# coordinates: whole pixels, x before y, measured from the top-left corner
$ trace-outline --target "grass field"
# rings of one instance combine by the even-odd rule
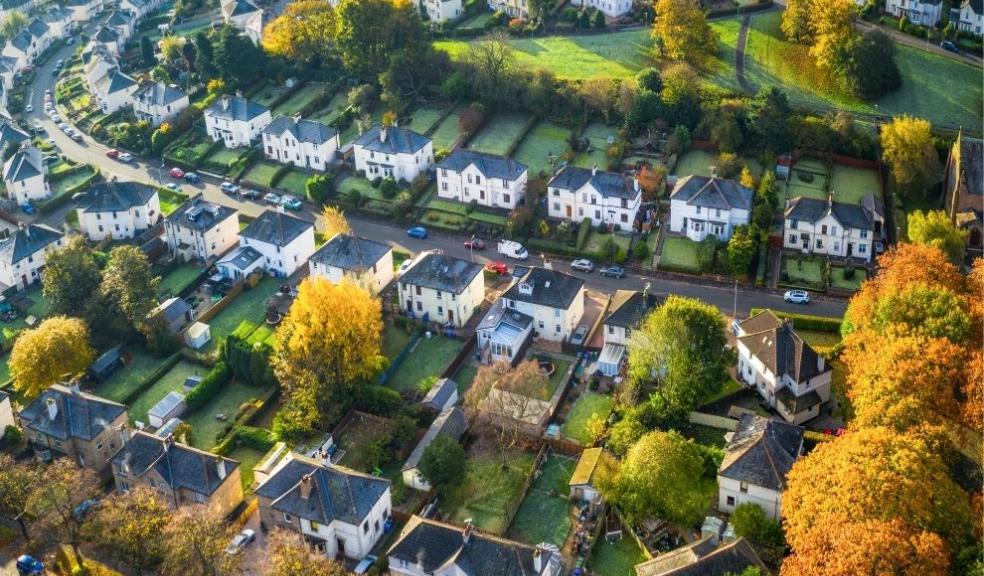
[[[573,163],[577,166],[586,168],[590,168],[596,165],[603,168],[608,167],[608,150],[609,146],[608,139],[610,137],[617,139],[619,129],[595,122],[587,125],[580,137],[588,139],[589,145],[587,150],[578,154]]]
[[[347,95],[343,90],[334,95],[327,105],[310,118],[316,121],[326,123],[330,123],[339,117],[348,106]]]
[[[521,497],[520,491],[526,474],[532,465],[534,456],[528,453],[516,452],[506,457],[506,465],[504,469],[497,453],[472,457],[467,460],[465,479],[444,500],[441,504],[445,512],[449,513],[452,521],[463,525],[466,519],[471,519],[476,528],[496,534],[504,534],[507,528],[507,523],[504,514],[507,507]]]
[[[449,149],[461,135],[458,125],[458,117],[462,108],[458,107],[451,113],[436,127],[431,135],[435,152],[441,149]]]
[[[178,391],[183,393],[183,385],[187,377],[194,375],[204,376],[209,370],[205,367],[182,360],[180,361],[159,380],[137,397],[129,406],[129,415],[131,420],[149,423],[147,415],[148,410],[172,391]]]
[[[221,166],[224,170],[228,170],[235,163],[246,153],[246,149],[229,149],[224,147],[220,147],[204,159],[204,163],[212,165],[217,168]]]
[[[529,120],[529,116],[524,114],[501,114],[493,117],[486,124],[469,142],[469,148],[477,151],[501,155],[505,155],[516,140],[521,137],[522,131]]]
[[[827,199],[827,180],[826,176],[827,168],[823,161],[815,158],[800,158],[793,166],[786,184],[787,199],[791,199],[799,196],[824,200]]]
[[[164,359],[151,355],[140,349],[132,349],[127,351],[127,359],[125,365],[113,373],[111,377],[99,385],[96,389],[96,394],[112,401],[121,402],[143,382],[163,363]]]
[[[302,170],[294,168],[289,171],[281,178],[276,187],[281,190],[285,191],[297,197],[302,199],[307,196],[306,189],[306,183],[310,175]]]
[[[271,162],[265,161],[261,161],[253,164],[243,177],[244,183],[270,188],[272,178],[281,167],[281,165]]]
[[[209,322],[212,338],[208,346],[210,350],[215,347],[217,342],[224,341],[227,336],[240,328],[240,324],[244,322],[258,324],[264,319],[265,315],[264,301],[279,289],[279,284],[277,280],[272,278],[265,278],[255,287],[240,294],[231,303]]]
[[[179,192],[170,190],[162,187],[158,192],[161,207],[161,211],[165,216],[169,215],[178,209],[188,198],[186,194]]]
[[[608,240],[610,239],[614,240],[615,244],[623,250],[627,251],[631,240],[631,236],[624,234],[600,234],[596,231],[592,231],[585,245],[585,250],[594,253],[601,254],[607,246]],[[612,256],[610,253],[605,253],[606,258],[604,262],[608,262]]]
[[[8,363],[9,359],[9,354],[4,354],[0,359],[0,385],[6,384],[11,378],[10,371]]]
[[[372,187],[369,181],[356,175],[348,175],[341,180],[337,185],[338,194],[345,194],[354,190],[359,192],[364,197],[385,202],[387,202],[378,191]]]
[[[293,94],[285,101],[278,106],[273,111],[273,116],[282,115],[293,115],[301,111],[326,92],[326,85],[319,83],[309,83]]]
[[[287,88],[280,86],[268,85],[249,98],[253,101],[264,106],[268,107],[282,95],[286,92]]]
[[[194,266],[186,265],[181,265],[162,277],[161,281],[157,288],[157,294],[162,299],[178,294],[192,283],[201,273],[201,269]]]
[[[660,258],[660,266],[667,266],[674,269],[679,270],[695,272],[699,272],[698,248],[699,244],[685,237],[666,237],[663,243],[662,252]]]
[[[251,486],[254,476],[253,469],[264,455],[262,452],[246,446],[240,446],[225,455],[229,458],[238,461],[240,466],[240,474],[241,484],[245,492]]]
[[[422,107],[413,111],[410,115],[410,121],[402,125],[421,134],[426,134],[442,117],[444,111],[436,108],[426,107]]]
[[[537,176],[542,172],[548,175],[552,174],[556,167],[563,159],[563,154],[568,148],[568,140],[572,131],[562,126],[543,121],[536,124],[526,135],[513,154],[513,158],[527,166],[529,178]],[[550,161],[551,157],[554,161],[552,166]]]
[[[416,347],[405,359],[399,370],[387,380],[387,385],[399,391],[411,390],[419,384],[425,377],[439,375],[461,349],[463,341],[436,336],[430,339],[422,338],[418,343]]]
[[[538,399],[545,400],[549,400],[553,395],[557,389],[565,380],[567,372],[570,368],[571,362],[562,358],[552,357],[548,358],[554,365],[554,370],[549,379],[547,388],[544,394]]]
[[[817,285],[821,282],[822,274],[822,263],[819,259],[813,260],[809,260],[804,258],[784,257],[782,271],[788,275],[789,282],[793,284],[802,283],[812,286]]]
[[[448,230],[459,231],[464,229],[468,223],[467,217],[434,210],[426,210],[420,221],[425,225]]]
[[[165,153],[165,157],[181,161],[191,165],[196,164],[201,161],[212,145],[212,141],[203,133],[198,131],[195,127],[191,132],[180,139],[170,146]]]
[[[863,197],[873,193],[878,198],[882,198],[880,183],[878,174],[874,171],[834,164],[832,168],[830,187],[834,194],[834,199],[838,201],[857,205]]]
[[[200,409],[186,414],[184,420],[192,427],[192,445],[197,448],[210,451],[218,442],[218,435],[222,433],[228,423],[236,417],[242,404],[258,398],[265,393],[266,389],[248,386],[237,381],[232,381],[223,388],[221,393]],[[221,414],[227,418],[223,421],[216,417]]]
[[[397,355],[410,342],[411,337],[404,329],[396,327],[392,324],[386,324],[383,331],[382,342],[382,354],[386,357],[391,359]]]
[[[542,465],[542,474],[532,485],[517,512],[509,529],[509,537],[531,545],[547,542],[562,547],[571,528],[571,521],[569,493],[569,484],[577,459],[559,456],[549,456]]]
[[[610,544],[605,538],[600,538],[593,548],[590,562],[590,566],[593,573],[609,576],[635,576],[634,565],[647,560],[633,538],[627,536]]]
[[[586,429],[587,422],[594,414],[606,419],[613,407],[613,402],[609,396],[595,393],[587,393],[578,398],[572,407],[562,428],[563,435],[576,441],[586,446],[592,444],[592,439]]]
[[[453,378],[457,385],[459,396],[463,395],[471,386],[477,373],[478,367],[472,364],[468,364],[466,363],[461,366],[455,374]]]
[[[849,280],[844,277],[845,268],[840,266],[832,266],[830,276],[830,284],[837,288],[849,290],[859,290],[861,285],[866,279],[867,275],[866,270],[854,268],[854,278]]]

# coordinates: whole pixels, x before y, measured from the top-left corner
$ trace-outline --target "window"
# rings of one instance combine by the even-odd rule
[[[363,532],[364,534],[368,533],[369,523],[367,519],[363,524]]]
[[[415,286],[416,295],[421,295],[421,288],[418,284],[417,286]]]
[[[834,236],[838,235],[838,230],[836,226],[832,226],[831,229],[831,235],[835,235]]]
[[[418,312],[422,311],[422,302],[418,301],[416,303]]]
[[[833,243],[833,251],[835,252],[839,251],[840,248],[838,240]]]
[[[862,239],[866,239],[868,237],[868,233],[867,230],[861,230],[860,232],[860,236]]]
[[[625,328],[624,331],[625,337],[628,338],[631,336],[631,329],[629,328]]]
[[[437,311],[439,316],[443,316],[443,308],[442,306],[438,306]]]
[[[823,240],[818,238],[816,241],[816,248],[819,249],[823,248]]]
[[[561,325],[557,324],[556,326],[555,324],[555,331],[556,333],[560,333],[561,331]]]
[[[732,496],[728,496],[727,495],[726,500],[728,506],[734,506],[735,504],[735,498]]]
[[[508,194],[503,194],[503,201],[505,204],[509,204],[510,202],[510,195]]]
[[[545,328],[544,327],[544,323],[542,320],[538,322],[538,327],[541,329]]]
[[[614,326],[612,325],[608,325],[608,334],[614,334]]]
[[[821,233],[823,234],[827,234],[827,227],[826,225],[822,225],[821,228]]]
[[[290,523],[292,522],[292,518],[289,514],[285,513],[284,512],[283,518],[285,522]]]
[[[720,217],[721,215],[721,210],[719,209],[715,209],[715,217]]]
[[[555,309],[555,318],[559,318],[561,314],[559,309]]]
[[[439,290],[437,290],[436,293],[436,298],[437,300],[441,300],[442,298],[442,292]]]
[[[748,483],[744,482],[740,482],[740,490],[743,494],[748,492]]]
[[[316,521],[312,520],[309,521],[310,527],[310,529],[315,532],[319,531],[320,526]]]
[[[702,208],[701,206],[697,206],[696,209],[696,214],[701,214]]]
[[[867,248],[866,244],[859,244],[858,249],[858,250],[860,254],[864,254],[867,252]]]
[[[476,175],[475,182],[477,184],[481,184],[481,176]]]
[[[446,181],[443,181],[442,184],[442,189],[443,191],[447,191],[448,189],[448,185]]]
[[[624,213],[622,213],[621,216],[621,222],[623,223],[627,223],[628,221],[628,215]]]
[[[794,234],[790,234],[788,238],[788,242],[791,243],[795,243],[796,241],[796,235]]]

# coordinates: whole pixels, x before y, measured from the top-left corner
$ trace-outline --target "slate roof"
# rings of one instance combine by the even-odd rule
[[[234,208],[215,203],[203,201],[202,196],[198,195],[182,203],[177,210],[167,216],[166,220],[176,226],[205,233],[237,213]],[[188,218],[189,213],[193,215],[193,219]]]
[[[727,210],[734,209],[751,210],[753,194],[751,190],[732,180],[706,177],[695,175],[690,175],[685,177],[678,179],[670,196],[671,201],[678,200],[694,206],[706,208]]]
[[[205,114],[210,115],[214,117],[237,121],[248,121],[270,111],[268,108],[239,96],[229,95],[227,94],[222,96],[206,109]]]
[[[441,412],[433,422],[406,461],[401,470],[406,471],[417,467],[427,447],[440,435],[445,435],[456,441],[461,438],[468,426],[467,419],[463,410],[454,406]]]
[[[965,181],[968,194],[978,196],[984,194],[984,140],[967,137],[961,134],[959,139],[960,149],[960,166],[961,176]],[[980,14],[984,13],[982,7],[984,0],[977,0],[972,5],[975,13]]]
[[[320,122],[295,118],[290,116],[277,116],[261,132],[279,137],[285,132],[290,132],[296,140],[317,145],[321,145],[335,137],[339,133],[336,129]]]
[[[652,310],[661,304],[663,299],[651,293],[644,293],[640,291],[622,290],[617,290],[613,298],[607,314],[603,322],[604,324],[626,328],[634,329],[640,325],[644,317]]]
[[[825,363],[821,370],[819,356],[794,330],[792,323],[782,321],[769,310],[765,310],[739,324],[745,333],[737,339],[748,349],[751,355],[759,359],[778,378],[785,374],[796,382],[803,382],[832,369]]]
[[[388,558],[421,565],[424,573],[433,574],[443,567],[455,564],[465,574],[472,576],[532,576],[538,574],[533,565],[534,547],[473,530],[466,544],[463,539],[464,529],[415,516],[407,522],[395,543],[387,551]],[[547,551],[543,566],[559,563],[559,555],[554,551]]]
[[[99,26],[95,35],[94,34],[94,39],[99,42],[105,43],[116,42],[119,40],[119,33],[115,30],[106,26]]]
[[[33,37],[29,30],[25,28],[10,40],[10,44],[22,52],[26,53],[30,47]]]
[[[39,38],[45,35],[51,28],[44,22],[40,19],[36,18],[30,22],[27,29],[33,36]]]
[[[355,141],[355,146],[360,146],[368,150],[385,154],[413,154],[425,147],[431,140],[427,137],[405,128],[393,126],[386,128],[386,140],[381,142],[381,125],[375,125],[367,131]]]
[[[533,323],[533,317],[505,306],[500,298],[485,315],[479,323],[476,330],[483,330],[496,329],[503,323],[513,327],[518,331],[522,332]]]
[[[240,233],[241,237],[279,246],[284,247],[307,231],[313,229],[313,223],[276,211],[266,210]]]
[[[111,94],[130,88],[138,83],[131,77],[117,69],[113,69],[109,74],[109,82],[106,91],[106,95]]]
[[[336,520],[358,526],[367,516],[378,501],[390,489],[390,481],[371,476],[336,465],[326,467],[315,461],[298,455],[292,455],[292,459],[274,472],[256,491],[257,496],[271,499],[271,507],[275,510],[327,525]],[[299,485],[305,475],[310,475],[315,484],[308,499],[302,497]]]
[[[739,538],[729,543],[717,546],[715,537],[708,537],[687,546],[665,553],[635,566],[636,576],[715,576],[738,575],[749,567],[758,567],[764,576],[771,573],[757,555],[752,546],[743,538]]]
[[[787,387],[782,387],[776,393],[776,399],[783,405],[786,410],[792,414],[798,414],[806,411],[822,403],[822,399],[815,390],[811,390],[805,394],[797,396]]]
[[[51,9],[47,9],[43,17],[46,22],[53,23],[60,23],[71,19],[71,12],[67,10],[59,8],[55,8]]]
[[[563,168],[548,182],[548,186],[562,189],[575,191],[590,182],[593,188],[605,197],[629,199],[634,199],[641,193],[636,190],[633,179],[616,173],[584,168],[568,165]]]
[[[422,405],[438,410],[442,410],[444,406],[457,389],[457,383],[453,380],[449,378],[441,378],[432,386],[421,402]]]
[[[17,65],[17,59],[7,56],[0,55],[0,71],[5,72],[15,72]],[[8,122],[4,118],[3,122]]]
[[[475,151],[462,148],[456,148],[437,165],[437,169],[445,169],[460,173],[472,165],[486,178],[495,178],[510,181],[515,180],[527,171],[527,167],[523,164],[502,156]]]
[[[30,139],[30,136],[19,128],[9,119],[0,119],[0,149],[6,149],[9,144],[19,144]]]
[[[526,275],[513,284],[502,296],[502,298],[565,310],[569,308],[584,286],[584,281],[574,276],[558,271],[535,266],[530,268]],[[532,287],[531,294],[524,294],[519,287],[524,284]]]
[[[224,483],[239,465],[238,461],[214,455],[174,441],[141,431],[135,431],[126,445],[113,457],[113,463],[119,467],[126,459],[132,475],[140,477],[153,468],[172,489],[186,489],[205,496],[210,496]],[[226,478],[219,478],[218,461],[225,463]]]
[[[458,295],[462,294],[472,282],[476,276],[482,273],[482,266],[476,263],[440,254],[430,253],[419,260],[400,277],[400,282],[406,284],[448,292]]]
[[[248,246],[242,247],[242,246],[233,250],[229,255],[222,258],[217,264],[227,264],[241,270],[246,270],[257,260],[262,258],[262,254],[254,248]]]
[[[874,216],[884,219],[885,206],[883,201],[873,193],[869,193],[862,198],[860,202],[860,206],[871,215],[874,221]]]
[[[84,213],[124,212],[134,207],[146,206],[157,193],[156,189],[150,186],[135,182],[117,182],[94,183],[79,201],[79,209]]]
[[[109,16],[105,18],[104,23],[108,26],[114,27],[121,26],[129,26],[135,17],[132,13],[122,10],[114,10]]]
[[[49,245],[58,241],[64,236],[61,232],[43,224],[27,224],[24,228],[20,228],[4,239],[0,240],[0,262],[10,266],[42,250]]]
[[[724,457],[717,475],[780,492],[785,489],[786,476],[798,457],[802,446],[804,428],[753,414],[744,414],[726,447]]]
[[[247,14],[258,11],[260,9],[254,4],[246,0],[231,0],[222,2],[222,9],[223,13],[227,18]]]
[[[874,226],[871,214],[860,204],[851,204],[835,201],[830,199],[824,200],[799,196],[791,199],[786,207],[785,219],[798,220],[815,223],[830,213],[843,227],[864,230],[873,230]]]
[[[975,14],[984,14],[984,0],[964,0],[961,6],[969,5]]]
[[[164,320],[169,324],[181,318],[185,317],[186,313],[192,310],[191,306],[184,298],[172,297],[159,304],[151,314],[161,314]]]
[[[177,101],[186,96],[185,92],[175,85],[167,84],[160,82],[147,82],[140,86],[134,95],[135,100],[148,105],[165,106]]]
[[[43,165],[40,150],[32,146],[17,151],[6,163],[4,167],[4,180],[7,182],[18,182],[34,178],[43,174]]]
[[[337,234],[317,251],[309,260],[329,266],[360,273],[371,268],[391,250],[389,246],[383,243],[347,234]]]
[[[126,412],[126,406],[92,395],[82,392],[75,393],[68,387],[56,384],[45,390],[20,413],[21,418],[28,428],[59,439],[77,438],[83,440],[91,440],[97,436],[118,417]],[[49,399],[54,400],[58,409],[55,419],[49,418],[47,403]]]

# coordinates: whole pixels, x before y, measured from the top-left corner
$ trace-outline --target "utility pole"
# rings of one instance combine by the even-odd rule
[[[737,310],[738,288],[738,281],[739,280],[735,279],[734,289],[733,310],[733,319],[737,319]]]

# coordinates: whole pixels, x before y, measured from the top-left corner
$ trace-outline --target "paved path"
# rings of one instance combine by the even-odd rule
[[[748,83],[744,73],[745,50],[748,30],[750,26],[751,15],[745,14],[742,18],[741,25],[737,41],[736,50],[735,72],[737,80],[741,89],[747,93],[752,93],[753,89]]]

